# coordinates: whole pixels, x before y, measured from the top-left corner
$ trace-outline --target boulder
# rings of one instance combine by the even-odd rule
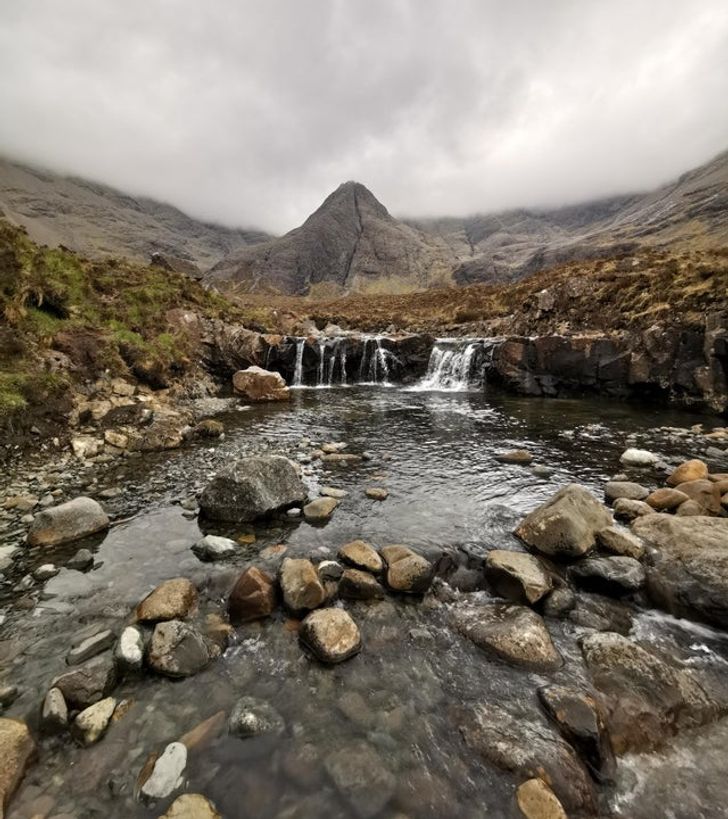
[[[647,591],[657,605],[676,615],[690,617],[714,624],[724,629],[728,628],[728,519],[699,516],[688,518],[657,514],[635,520],[633,527],[635,533],[654,548],[647,567]]]
[[[515,534],[529,546],[547,555],[562,558],[571,558],[583,556],[594,546],[596,533],[612,524],[612,517],[608,510],[600,503],[583,487],[576,484],[571,484],[562,488],[551,498],[528,515],[517,528]]]
[[[702,516],[704,513],[703,507],[696,501],[690,499],[684,502],[676,509],[675,514],[682,517]]]
[[[290,391],[283,378],[279,373],[266,370],[256,366],[251,366],[246,369],[237,371],[232,378],[233,389],[236,394],[244,398],[247,402],[254,403],[288,400],[290,399]]]
[[[558,799],[549,786],[540,778],[534,777],[521,784],[516,791],[516,797],[518,806],[525,819],[568,819],[567,815]]]
[[[559,667],[562,661],[543,620],[539,615],[527,607],[508,604],[489,604],[456,608],[453,614],[453,622],[456,629],[484,650],[514,665],[540,670],[552,670]]]
[[[499,595],[519,603],[535,604],[552,589],[552,581],[539,559],[527,553],[504,550],[492,550],[486,555],[485,568],[486,577]]]
[[[659,457],[655,454],[648,451],[635,448],[629,448],[624,451],[620,457],[620,462],[626,466],[642,467],[653,466],[659,461]]]
[[[311,561],[304,559],[285,558],[281,565],[279,580],[285,605],[293,612],[311,610],[321,606],[325,599],[325,591],[319,579],[318,574]]]
[[[693,459],[682,463],[675,469],[667,479],[668,486],[675,487],[682,483],[698,480],[702,480],[708,478],[709,471],[707,465],[701,460],[697,459]]]
[[[183,794],[177,797],[160,819],[222,819],[221,815],[216,810],[213,804],[207,798],[200,794]]]
[[[677,486],[676,490],[685,494],[691,500],[698,504],[702,511],[702,514],[711,515],[718,515],[721,510],[721,496],[717,484],[707,479],[704,479],[681,483]]]
[[[109,525],[109,519],[101,506],[91,498],[79,497],[56,506],[44,509],[35,515],[28,532],[28,543],[32,546],[52,546],[73,541],[107,529]]]
[[[148,801],[163,799],[169,796],[183,784],[183,776],[187,763],[187,748],[180,742],[173,742],[168,744],[160,755],[156,758],[152,764],[147,763],[140,775],[139,794],[143,800]]]
[[[631,521],[642,516],[654,514],[655,510],[645,502],[626,498],[621,498],[614,502],[613,510],[615,517],[624,521]]]
[[[277,606],[277,597],[274,579],[265,572],[253,566],[247,569],[241,574],[233,587],[228,599],[228,612],[231,622],[238,624],[248,622],[271,615]]]
[[[235,541],[228,538],[208,534],[195,543],[191,548],[194,554],[203,562],[211,562],[228,558],[236,553],[238,546]]]
[[[66,568],[76,571],[83,572],[93,567],[94,561],[93,554],[88,549],[82,548],[77,551],[66,563]]]
[[[459,722],[459,728],[467,747],[478,754],[487,762],[502,770],[512,772],[521,777],[538,777],[548,781],[557,797],[567,810],[576,812],[583,811],[588,814],[593,810],[594,796],[593,787],[586,769],[571,746],[560,737],[543,719],[535,720],[525,713],[512,713],[497,705],[490,703],[477,703],[474,707],[464,710]],[[519,704],[515,701],[512,706],[517,709]]]
[[[148,650],[147,661],[150,667],[157,673],[174,678],[192,676],[207,666],[212,658],[210,647],[203,636],[190,625],[179,620],[169,620],[157,624],[154,629]]]
[[[605,697],[606,718],[614,750],[618,754],[657,748],[678,731],[699,725],[716,716],[718,709],[710,700],[696,675],[691,671],[669,663],[628,638],[613,632],[592,633],[582,640],[582,650],[595,685]]]
[[[72,730],[75,737],[81,744],[86,746],[94,744],[102,738],[108,727],[115,710],[117,702],[113,697],[107,697],[83,710],[75,719]]]
[[[302,504],[306,497],[306,490],[293,463],[283,456],[255,456],[239,459],[221,470],[206,487],[200,498],[200,508],[202,513],[212,519],[235,521],[248,521],[270,515],[277,511]]]
[[[362,819],[369,819],[381,813],[394,794],[397,782],[394,775],[372,746],[363,741],[357,741],[326,756],[324,763],[327,772],[337,789],[348,804],[353,814]]]
[[[136,611],[136,619],[140,622],[152,622],[181,619],[188,617],[197,608],[198,596],[197,589],[191,581],[185,578],[175,578],[163,582],[138,604]]]
[[[346,544],[339,549],[338,556],[343,562],[357,569],[371,572],[376,574],[382,571],[384,565],[381,557],[375,549],[367,542],[360,540],[356,540]]]
[[[330,519],[339,502],[335,499],[330,497],[319,497],[310,502],[303,507],[303,515],[305,520],[310,523],[325,523]]]
[[[119,668],[124,671],[137,672],[141,670],[143,664],[144,650],[144,642],[142,633],[139,628],[132,626],[128,626],[123,629],[115,650],[114,657]]]
[[[625,498],[633,500],[643,500],[649,496],[649,490],[640,484],[628,481],[609,481],[605,487],[605,496],[608,501],[612,502],[621,498]]]
[[[434,568],[430,562],[407,547],[400,545],[392,545],[382,548],[380,553],[386,565],[385,579],[389,588],[397,592],[417,594],[423,594],[430,588],[434,575]]]
[[[652,492],[646,499],[646,503],[658,512],[670,511],[676,508],[689,499],[688,495],[683,492],[673,488],[663,487]]]
[[[362,600],[381,599],[384,595],[384,590],[377,580],[369,573],[356,569],[349,568],[344,571],[339,581],[338,588],[338,593],[341,598],[346,599]]]
[[[556,726],[563,737],[579,754],[597,781],[612,781],[616,771],[616,763],[606,725],[606,717],[602,706],[593,695],[570,686],[544,686],[537,691],[540,701],[547,715]]]
[[[0,718],[0,758],[3,762],[0,766],[0,816],[2,816],[12,796],[21,782],[28,767],[35,757],[36,749],[35,743],[25,722],[19,720],[7,718]]]
[[[634,558],[640,560],[644,554],[644,545],[638,538],[629,532],[616,526],[611,526],[597,532],[597,544],[600,548],[617,555],[622,555]]]
[[[321,662],[333,664],[341,662],[351,657],[361,650],[361,638],[357,625],[345,610],[338,608],[327,608],[312,612],[303,620],[299,633],[300,640]]]
[[[231,734],[243,738],[258,736],[264,734],[281,734],[285,729],[285,723],[282,716],[267,702],[250,696],[246,696],[239,699],[233,708],[228,721],[228,729]]]
[[[224,434],[224,425],[219,421],[212,419],[203,419],[194,426],[194,434],[199,437],[208,438],[218,438]]]
[[[553,590],[544,598],[542,608],[544,616],[553,617],[563,617],[573,610],[576,604],[576,595],[567,585]]]
[[[590,591],[613,596],[619,596],[635,592],[645,585],[645,571],[639,561],[634,558],[626,556],[610,556],[608,557],[591,557],[574,565],[569,568],[569,577],[578,585]]]
[[[67,705],[72,709],[81,710],[97,702],[108,695],[113,689],[117,681],[116,668],[110,653],[95,658],[80,666],[55,678],[51,685],[60,690]]]
[[[41,710],[40,725],[42,731],[46,734],[54,734],[64,731],[68,726],[68,709],[62,693],[58,688],[53,687],[49,690],[44,699]]]

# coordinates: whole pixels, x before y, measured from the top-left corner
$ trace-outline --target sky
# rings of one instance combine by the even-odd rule
[[[166,200],[195,216],[235,226],[256,226],[279,234],[301,223],[339,183],[351,179],[365,183],[395,216],[458,216],[518,207],[546,207],[652,188],[728,149],[728,0],[239,0],[1,0],[0,17],[0,155],[104,182],[131,193]]]

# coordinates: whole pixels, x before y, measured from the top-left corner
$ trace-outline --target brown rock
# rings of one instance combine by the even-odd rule
[[[286,400],[290,399],[290,391],[280,373],[268,371],[256,366],[251,366],[244,370],[237,371],[233,376],[233,388],[236,394],[240,395],[247,401],[254,403]]]
[[[666,482],[671,487],[678,487],[679,484],[691,481],[706,479],[708,475],[708,467],[704,462],[698,459],[693,459],[682,463],[676,468],[668,478]]]
[[[318,574],[310,560],[285,558],[281,565],[279,580],[285,605],[292,611],[301,611],[315,609],[325,601],[325,591],[319,579]]]
[[[368,498],[380,501],[386,500],[389,493],[387,489],[380,487],[373,487],[365,489],[365,493]]]
[[[721,497],[717,484],[706,479],[701,479],[682,483],[677,486],[677,490],[683,493],[691,500],[695,501],[703,509],[703,514],[716,515],[720,513],[721,507]]]
[[[304,506],[302,511],[305,520],[310,523],[323,523],[329,520],[339,503],[336,499],[329,497],[319,497]]]
[[[407,593],[422,594],[430,587],[434,574],[434,568],[427,560],[405,546],[399,545],[391,545],[383,548],[380,553],[387,565],[385,580],[391,590]]]
[[[182,743],[189,751],[202,749],[206,746],[222,733],[227,721],[227,716],[225,710],[220,710],[205,720],[200,723],[180,737],[178,741]]]
[[[546,783],[541,778],[532,778],[523,783],[518,787],[516,796],[519,809],[526,819],[568,819],[566,812],[558,799]]]
[[[344,661],[360,651],[361,647],[361,639],[358,627],[346,611],[338,608],[326,608],[311,613],[303,620],[299,633],[300,640],[322,662],[334,664]]]
[[[156,623],[149,646],[147,661],[150,667],[157,673],[174,678],[192,676],[207,666],[213,657],[213,649],[219,656],[219,649],[206,641],[198,631],[185,622],[177,619]]]
[[[166,813],[158,819],[222,819],[221,815],[216,810],[213,804],[207,798],[200,794],[183,794],[173,801]]]
[[[525,602],[532,605],[546,595],[552,589],[552,581],[539,559],[528,553],[505,550],[492,550],[487,555],[485,561],[486,577],[500,595],[516,602]]]
[[[366,572],[356,569],[346,569],[343,573],[338,585],[338,592],[340,597],[346,599],[363,600],[378,599],[384,597],[384,591],[382,587],[372,575]]]
[[[187,578],[175,578],[163,582],[138,604],[136,611],[136,619],[140,622],[152,622],[185,618],[197,607],[198,595],[196,587]]]
[[[702,516],[704,513],[703,509],[699,503],[693,500],[687,500],[678,507],[675,512],[677,516],[683,517]]]
[[[44,509],[36,514],[28,532],[28,543],[32,546],[51,546],[66,543],[107,529],[109,525],[109,518],[99,504],[91,498],[79,497],[56,506]]]
[[[4,718],[0,718],[0,758],[2,762],[0,766],[0,817],[2,815],[16,789],[22,780],[28,766],[35,756],[35,744],[25,723],[19,720]]]
[[[614,504],[613,510],[616,517],[621,520],[630,521],[642,516],[654,514],[655,510],[650,505],[645,502],[626,498],[620,498]]]
[[[345,563],[349,564],[354,568],[371,572],[375,574],[381,572],[384,566],[381,556],[377,552],[371,544],[361,540],[356,540],[342,546],[338,552],[338,557]]]
[[[277,604],[275,582],[267,573],[253,566],[245,570],[240,576],[233,587],[228,600],[228,613],[232,622],[237,624],[247,622],[269,616],[275,609]]]
[[[532,463],[533,459],[533,455],[527,450],[520,449],[499,454],[495,456],[496,460],[500,461],[501,463],[523,465],[528,465]]]
[[[689,499],[685,493],[677,489],[671,488],[659,488],[651,493],[646,499],[646,503],[658,512],[669,511],[676,508]]]
[[[599,547],[615,554],[641,559],[644,553],[644,546],[638,538],[629,532],[614,526],[604,529],[597,533],[597,542]]]

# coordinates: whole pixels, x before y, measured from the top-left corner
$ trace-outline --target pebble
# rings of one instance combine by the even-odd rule
[[[73,725],[73,734],[82,744],[87,746],[95,743],[103,737],[109,725],[117,703],[116,699],[112,697],[107,697],[83,710],[76,718]]]
[[[121,668],[130,671],[137,671],[141,669],[143,661],[144,647],[143,637],[140,629],[134,626],[127,626],[122,632],[116,647],[114,654],[116,660]]]
[[[162,753],[156,760],[148,777],[142,784],[140,788],[140,794],[143,799],[148,800],[164,799],[170,795],[183,784],[183,774],[187,764],[187,750],[184,744],[177,742],[172,742],[166,746]]]

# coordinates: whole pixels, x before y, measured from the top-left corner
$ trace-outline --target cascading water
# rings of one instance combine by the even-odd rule
[[[459,392],[471,390],[482,386],[484,378],[484,369],[474,365],[477,354],[485,349],[485,341],[477,339],[438,339],[433,346],[426,375],[413,389],[419,391],[442,391]]]
[[[390,386],[390,368],[389,363],[392,353],[383,346],[382,342],[383,336],[372,336],[363,338],[363,345],[362,356],[359,373],[359,384],[373,384]]]
[[[319,352],[318,377],[316,386],[320,387],[324,386],[325,365],[326,351],[326,339],[321,339],[318,344]]]
[[[299,338],[296,343],[296,354],[294,375],[292,387],[303,387],[303,357],[305,341],[305,338]]]

